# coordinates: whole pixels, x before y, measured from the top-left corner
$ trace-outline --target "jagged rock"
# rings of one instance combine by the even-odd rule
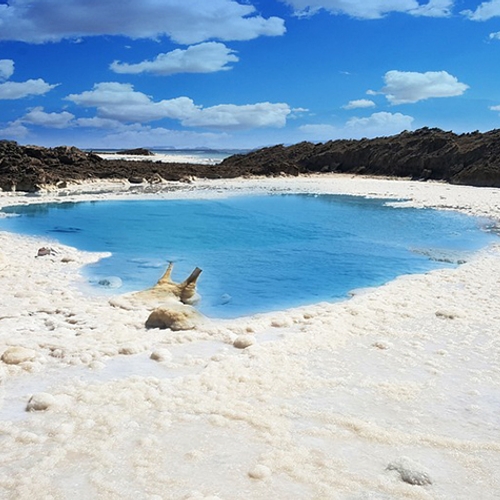
[[[64,183],[68,180],[82,180],[93,176],[92,173],[103,160],[95,155],[80,150],[74,147],[62,146],[54,148],[45,148],[38,146],[21,146],[13,141],[0,141],[0,188],[5,191],[18,191],[35,192],[45,185],[56,185]]]
[[[115,154],[126,155],[130,155],[147,156],[151,156],[155,154],[151,152],[151,151],[145,148],[136,148],[132,149],[127,149],[115,152],[117,153]]]
[[[500,130],[483,133],[456,134],[438,129],[423,128],[412,132],[405,131],[395,136],[356,140],[339,140],[316,144],[305,142],[287,147],[281,145],[257,150],[245,155],[235,155],[226,159],[221,163],[221,167],[244,170],[248,172],[271,175],[281,172],[292,174],[295,167],[300,173],[315,172],[334,172],[403,177],[409,177],[416,180],[444,180],[451,183],[481,186],[500,187]]]
[[[15,141],[0,141],[0,190],[38,191],[44,185],[61,185],[66,182],[90,179],[144,179],[151,184],[166,181],[176,181],[194,178],[230,178],[259,175],[274,176],[329,172],[404,177],[420,180],[443,180],[451,183],[493,187],[500,187],[500,129],[484,133],[475,132],[458,135],[435,128],[423,128],[412,132],[405,131],[395,136],[356,140],[336,140],[317,144],[305,142],[286,147],[281,145],[260,149],[247,154],[233,155],[217,165],[154,162],[150,160],[104,160],[92,153],[85,152],[73,147],[44,148],[37,146],[19,146]],[[130,154],[143,149],[121,151]]]

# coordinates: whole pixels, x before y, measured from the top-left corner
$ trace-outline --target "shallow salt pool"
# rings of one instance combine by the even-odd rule
[[[0,229],[48,237],[84,250],[113,253],[111,257],[84,269],[89,281],[103,292],[103,285],[111,286],[110,293],[116,294],[151,287],[162,274],[169,260],[175,263],[173,279],[180,282],[197,266],[203,270],[198,287],[201,298],[198,308],[210,317],[232,317],[345,298],[354,289],[380,285],[402,274],[425,272],[437,268],[456,265],[467,259],[470,254],[494,241],[497,237],[486,230],[488,222],[456,213],[426,209],[396,208],[381,200],[350,196],[326,195],[287,195],[242,196],[213,200],[116,201],[44,204],[5,208],[2,212],[18,215],[0,219]]]

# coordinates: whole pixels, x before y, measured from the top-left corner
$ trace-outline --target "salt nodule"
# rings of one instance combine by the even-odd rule
[[[255,343],[255,339],[254,336],[247,334],[243,334],[245,335],[240,335],[234,340],[233,345],[235,347],[240,349],[244,349],[251,346]]]
[[[170,361],[172,359],[172,355],[170,351],[167,349],[156,349],[150,354],[150,359],[160,362],[166,361]]]
[[[271,470],[266,466],[261,464],[257,464],[256,466],[251,469],[248,473],[249,477],[253,479],[262,480],[267,478],[271,476]]]
[[[26,411],[44,411],[48,409],[55,404],[56,400],[51,394],[46,393],[38,393],[31,396],[28,402],[26,407]]]
[[[13,346],[6,349],[1,356],[1,360],[5,363],[11,365],[17,365],[22,363],[26,361],[30,361],[34,359],[37,353],[33,350],[19,346]]]

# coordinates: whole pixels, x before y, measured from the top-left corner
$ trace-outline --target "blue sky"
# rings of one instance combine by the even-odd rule
[[[0,0],[0,138],[47,146],[74,145],[84,148],[164,147],[251,148],[274,144],[389,135],[426,126],[462,132],[500,128],[500,0],[255,0],[5,0]]]

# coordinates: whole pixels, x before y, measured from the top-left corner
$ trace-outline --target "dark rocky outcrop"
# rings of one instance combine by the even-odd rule
[[[133,149],[127,149],[115,152],[117,153],[115,154],[128,155],[149,156],[151,156],[155,153],[153,153],[149,150],[145,148],[137,148]]]
[[[0,141],[0,186],[2,190],[36,191],[45,185],[64,186],[66,182],[90,179],[128,179],[133,183],[147,182],[154,183],[162,180],[181,181],[192,177],[205,178],[228,178],[259,175],[299,175],[305,173],[333,172],[411,178],[417,180],[443,180],[450,183],[480,186],[500,187],[500,129],[484,133],[477,132],[459,135],[437,129],[424,128],[413,132],[404,132],[394,136],[371,139],[331,141],[319,144],[304,142],[287,147],[280,145],[260,149],[247,154],[231,156],[218,165],[208,165],[177,163],[163,163],[150,160],[144,161],[104,160],[94,154],[85,152],[73,147],[62,146],[50,149],[36,146],[21,146],[12,141]]]
[[[222,165],[249,169],[265,168],[267,174],[282,172],[295,175],[310,172],[334,172],[373,175],[404,177],[421,180],[443,180],[451,183],[481,186],[500,187],[500,130],[483,133],[477,132],[459,135],[437,129],[424,128],[413,132],[404,132],[394,136],[371,139],[330,141],[320,144],[305,142],[286,147],[280,145],[261,149],[245,155],[238,155],[225,159]]]
[[[91,173],[102,161],[99,157],[90,153],[86,153],[74,147],[63,146],[49,149],[37,146],[19,146],[15,141],[0,141],[0,188],[5,191],[14,190],[31,192],[36,191],[43,185],[55,185],[63,183],[69,179],[76,180],[92,177]],[[68,172],[73,172],[69,176]]]
[[[187,164],[170,164],[151,161],[104,160],[95,154],[85,152],[74,147],[63,146],[54,148],[47,148],[36,146],[21,146],[13,141],[0,141],[0,189],[6,191],[18,191],[35,192],[44,186],[50,185],[63,187],[70,181],[78,181],[96,179],[128,179],[134,183],[148,182],[153,183],[159,182],[163,179],[175,181],[184,180],[194,176],[205,177],[237,176],[232,174],[230,166],[222,170],[227,172],[223,175],[212,171],[212,166]]]

